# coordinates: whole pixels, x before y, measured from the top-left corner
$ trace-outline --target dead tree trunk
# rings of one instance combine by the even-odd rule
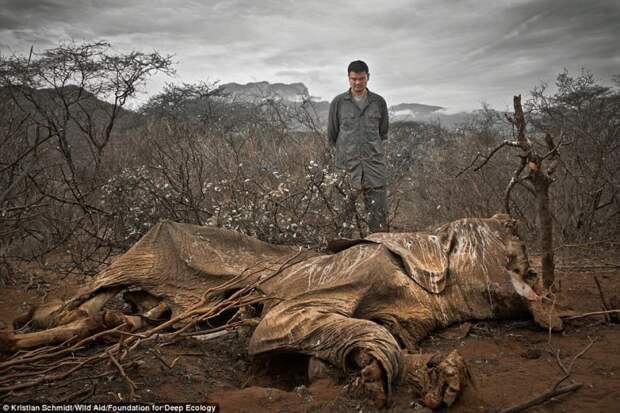
[[[478,154],[470,166],[474,165],[479,158],[483,159],[482,163],[475,167],[473,171],[478,171],[504,146],[519,148],[521,161],[519,166],[514,172],[512,178],[506,188],[504,202],[506,213],[510,214],[510,196],[513,188],[518,184],[528,190],[534,197],[536,201],[536,213],[539,236],[539,245],[542,255],[542,270],[545,287],[549,288],[554,282],[553,222],[550,207],[549,194],[550,186],[554,181],[552,177],[559,160],[559,148],[562,144],[563,135],[561,132],[558,144],[554,144],[552,136],[547,132],[545,139],[547,153],[542,155],[534,146],[531,140],[525,136],[526,124],[521,104],[521,96],[519,95],[513,98],[514,110],[514,118],[508,117],[509,121],[516,127],[517,131],[516,141],[505,140],[486,155]],[[527,167],[527,174],[521,175]],[[546,169],[542,168],[545,161]]]
[[[536,201],[537,223],[539,231],[539,241],[542,254],[542,268],[544,284],[547,288],[554,283],[554,260],[553,237],[553,227],[552,218],[549,206],[549,188],[551,181],[545,176],[541,174],[542,176],[534,178],[534,184]]]
[[[518,180],[528,180],[532,185],[536,203],[536,213],[539,236],[539,245],[542,255],[542,270],[545,287],[550,287],[555,280],[554,273],[553,226],[549,203],[549,188],[553,181],[551,177],[556,167],[558,155],[558,149],[554,144],[550,134],[546,134],[545,139],[549,152],[543,156],[538,153],[529,139],[525,135],[526,124],[521,104],[521,95],[513,97],[515,116],[514,122],[517,128],[517,143],[522,151],[521,156],[525,158],[530,173],[525,178],[514,177]],[[550,164],[547,170],[543,170],[543,162],[546,158],[550,160]],[[510,205],[508,198],[505,205]]]

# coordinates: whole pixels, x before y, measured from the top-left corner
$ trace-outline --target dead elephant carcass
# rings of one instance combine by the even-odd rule
[[[380,405],[388,398],[394,382],[404,382],[415,386],[427,405],[433,407],[453,402],[466,374],[463,360],[454,352],[442,359],[413,355],[416,343],[432,331],[461,321],[512,317],[531,312],[539,324],[559,329],[559,320],[543,309],[543,298],[535,292],[539,290],[538,277],[531,272],[523,244],[516,235],[514,221],[503,214],[487,219],[466,219],[447,224],[430,233],[375,234],[364,240],[341,242],[335,254],[321,255],[291,247],[270,245],[232,231],[167,222],[158,224],[131,249],[94,278],[92,282],[70,300],[44,311],[44,331],[3,337],[4,348],[20,349],[66,339],[68,334],[91,334],[97,327],[122,322],[138,327],[145,318],[159,318],[165,311],[172,318],[197,305],[209,307],[249,285],[258,285],[256,292],[266,302],[260,321],[251,337],[248,350],[251,355],[297,352],[311,356],[311,366],[334,366],[342,370],[360,370],[360,384]],[[101,311],[106,300],[127,289],[142,316],[114,315]],[[204,291],[217,291],[205,298]]]

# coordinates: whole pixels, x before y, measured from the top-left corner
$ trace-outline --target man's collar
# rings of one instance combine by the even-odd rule
[[[353,96],[351,92],[351,91],[350,87],[345,93],[344,95],[344,99],[351,100]],[[366,97],[370,100],[374,94],[368,88],[366,89],[367,93]]]

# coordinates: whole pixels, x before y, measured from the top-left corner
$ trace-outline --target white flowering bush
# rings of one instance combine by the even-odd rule
[[[122,245],[129,245],[142,235],[156,222],[161,218],[158,214],[157,203],[153,200],[146,183],[152,182],[150,172],[143,164],[135,168],[123,168],[118,175],[110,177],[100,189],[100,207],[109,213],[115,242]],[[168,186],[154,184],[162,197],[173,197],[173,193]]]
[[[258,108],[256,113],[244,107],[214,116],[211,124],[198,126],[191,122],[161,118],[153,121],[131,140],[131,152],[136,154],[134,165],[120,165],[101,191],[101,208],[110,212],[115,242],[126,247],[132,244],[159,220],[166,219],[203,225],[211,225],[243,232],[268,242],[321,247],[329,239],[343,235],[366,236],[366,217],[360,204],[353,222],[342,222],[342,212],[351,191],[350,182],[344,174],[334,166],[333,149],[329,147],[324,133],[300,132],[274,120],[279,117],[264,112],[265,108]],[[386,144],[389,188],[389,221],[393,220],[412,185],[412,169],[416,165],[414,136],[405,135]]]
[[[127,247],[157,222],[163,219],[222,227],[239,231],[273,243],[292,243],[310,246],[320,245],[328,238],[337,236],[339,231],[339,199],[348,192],[347,182],[339,171],[334,168],[332,158],[322,139],[308,137],[302,142],[283,144],[277,141],[266,131],[260,131],[260,136],[255,134],[235,135],[232,139],[216,134],[197,134],[178,125],[168,128],[153,128],[151,133],[134,140],[134,150],[140,154],[140,164],[120,168],[103,186],[101,192],[100,207],[110,213],[110,224],[114,229],[114,241]]]

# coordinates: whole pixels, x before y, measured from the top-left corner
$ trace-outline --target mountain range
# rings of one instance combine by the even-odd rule
[[[329,102],[317,99],[311,95],[307,87],[301,82],[287,84],[281,83],[271,83],[263,81],[243,84],[235,83],[227,83],[220,85],[220,89],[230,102],[241,102],[258,103],[265,100],[277,100],[286,104],[298,104],[302,102],[310,102],[318,116],[321,123],[326,124],[329,110]],[[447,113],[445,107],[416,103],[400,103],[389,106],[390,120],[396,121],[438,122],[447,127],[452,127],[464,122],[468,115],[466,112],[454,113]]]

